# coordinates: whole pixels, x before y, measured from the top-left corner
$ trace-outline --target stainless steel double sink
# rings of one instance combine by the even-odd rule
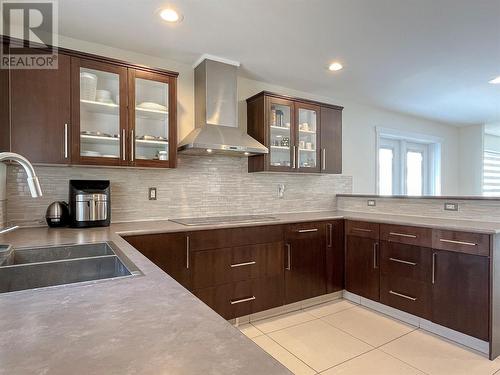
[[[39,247],[14,249],[8,246],[0,246],[0,293],[5,293],[23,290],[75,283],[115,278],[121,278],[142,275],[139,269],[111,242],[47,247]]]

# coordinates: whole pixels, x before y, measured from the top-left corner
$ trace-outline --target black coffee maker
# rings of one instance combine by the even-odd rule
[[[111,217],[110,180],[70,180],[69,185],[70,226],[79,228],[90,227],[109,226]]]

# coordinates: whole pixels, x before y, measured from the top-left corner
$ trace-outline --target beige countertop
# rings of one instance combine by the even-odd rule
[[[188,231],[221,228],[276,224],[345,218],[359,220],[491,233],[500,233],[500,223],[494,223],[352,212],[330,211],[326,212],[285,214],[276,215],[276,221],[270,222],[190,227],[168,221],[135,222],[114,224],[107,228],[73,229],[25,228],[0,236],[0,243],[9,243],[18,247],[113,241],[128,258],[137,265],[145,275],[117,280],[111,280],[0,294],[0,374],[81,374],[181,374],[289,374],[286,369],[147,259],[124,240],[120,235]]]

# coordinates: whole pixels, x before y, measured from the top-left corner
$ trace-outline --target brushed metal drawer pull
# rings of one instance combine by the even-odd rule
[[[297,230],[298,233],[303,233],[316,232],[319,230],[316,228],[312,228],[314,229],[305,229]]]
[[[390,232],[389,234],[393,236],[397,236],[409,238],[417,238],[417,236],[416,235],[406,234],[394,232]]]
[[[373,268],[376,269],[378,268],[377,259],[377,254],[378,244],[376,241],[373,245]]]
[[[291,271],[291,245],[287,243],[286,245],[287,249],[287,263],[286,270]]]
[[[444,239],[441,238],[440,241],[442,242],[456,244],[470,246],[477,246],[477,243],[476,243],[461,241],[452,240]]]
[[[230,304],[233,305],[246,302],[252,301],[256,299],[256,297],[254,296],[246,298],[237,300],[232,300],[231,299]]]
[[[388,292],[393,295],[395,295],[399,297],[407,299],[412,301],[416,301],[417,299],[418,298],[408,296],[400,293],[395,292],[391,290]]]
[[[432,256],[432,272],[431,276],[432,278],[431,280],[432,284],[435,284],[436,276],[436,259],[437,253],[433,253]]]
[[[256,261],[251,261],[247,262],[244,262],[235,264],[231,264],[230,267],[233,268],[239,267],[252,265],[256,264]]]
[[[190,257],[190,237],[188,236],[186,236],[186,269],[189,269],[190,265],[189,259]]]
[[[388,259],[391,261],[396,262],[409,265],[416,266],[417,264],[417,263],[409,261],[401,260],[402,259],[392,258],[392,257]]]
[[[372,232],[372,230],[371,229],[357,228],[356,227],[352,228],[353,231],[368,232]]]

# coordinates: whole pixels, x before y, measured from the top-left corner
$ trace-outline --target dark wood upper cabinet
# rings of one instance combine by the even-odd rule
[[[60,48],[58,58],[58,68],[53,70],[29,69],[0,72],[0,137],[0,150],[20,153],[35,163],[146,167],[176,167],[177,136],[176,85],[177,73],[135,65],[117,60]]]
[[[129,156],[130,162],[133,166],[148,167],[175,167],[177,152],[176,141],[177,137],[176,120],[176,79],[163,74],[128,68],[128,80],[129,136],[130,141]]]
[[[326,224],[319,222],[308,223],[292,224],[287,226],[285,237],[285,303],[291,303],[321,295],[326,293]]]
[[[156,234],[125,236],[124,239],[155,264],[186,288],[191,290],[191,275],[188,233],[172,233],[170,234]]]
[[[70,73],[71,65],[69,56],[60,54],[58,60],[58,69],[22,69],[10,70],[9,96],[10,100],[10,151],[19,153],[28,158],[31,162],[38,163],[69,164],[71,160],[70,149],[70,125],[71,119],[70,104],[71,82]],[[0,79],[2,85],[8,84],[4,79]],[[9,132],[4,129],[1,134]],[[1,126],[7,126],[7,122]]]
[[[345,273],[346,273],[345,284],[346,290],[353,293],[375,301],[379,301],[380,282],[379,261],[379,241],[371,238],[348,235],[346,238],[346,260]]]
[[[274,171],[278,172],[333,173],[342,173],[342,107],[265,92],[262,92],[252,97],[247,99],[247,124],[248,134],[269,148],[268,154],[249,157],[248,172]]]
[[[488,257],[448,251],[436,250],[433,252],[432,299],[432,321],[436,323],[464,333],[488,342],[489,334],[489,282],[490,278],[489,265],[490,261]]]

